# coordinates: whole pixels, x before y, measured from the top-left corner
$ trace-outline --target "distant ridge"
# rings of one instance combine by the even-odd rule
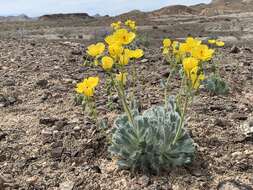
[[[0,16],[0,21],[7,21],[5,22],[12,21],[28,21],[33,19],[24,14],[20,14],[22,15],[14,16]]]
[[[44,15],[40,17],[39,16],[39,20],[44,21],[50,21],[61,20],[65,20],[69,19],[71,20],[76,19],[80,19],[84,20],[93,18],[95,18],[86,13],[68,13],[66,14],[56,14]]]

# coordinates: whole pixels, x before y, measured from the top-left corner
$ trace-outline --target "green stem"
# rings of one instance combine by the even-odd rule
[[[185,101],[182,114],[181,117],[180,123],[178,129],[177,127],[177,131],[174,139],[172,144],[174,145],[177,141],[181,134],[184,123],[186,113],[189,99],[190,98],[186,95]]]
[[[130,122],[133,126],[136,126],[134,120],[134,119],[127,103],[126,97],[124,91],[123,84],[121,84],[117,85],[113,77],[112,73],[110,73],[110,77],[112,81],[112,83],[116,90],[118,94],[118,95],[120,98],[123,105],[124,110],[126,113]]]
[[[135,63],[134,65],[135,61],[132,65],[132,75],[133,73],[132,78],[133,82],[132,80],[133,84],[132,89],[132,97],[131,98],[133,102],[134,100],[134,98],[136,86],[137,77]]]
[[[90,97],[87,97],[86,101],[88,105],[90,112],[91,117],[92,115],[92,119],[96,124],[97,120],[97,112],[95,104]]]
[[[168,78],[167,78],[165,86],[164,97],[165,106],[166,108],[168,103],[167,100],[168,92],[169,88],[169,84],[171,77],[174,72],[174,70],[173,68],[169,74]]]

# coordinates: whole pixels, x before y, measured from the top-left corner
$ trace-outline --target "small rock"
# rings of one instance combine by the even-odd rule
[[[32,176],[34,177],[27,178],[26,181],[28,184],[33,184],[37,181],[39,177],[37,176]]]
[[[96,173],[102,173],[100,167],[96,165],[86,165],[88,166],[84,166],[84,170],[87,171],[94,171]]]
[[[79,49],[75,49],[70,52],[72,55],[82,55],[82,51],[78,50]]]
[[[72,79],[67,78],[63,79],[63,82],[71,84],[75,83],[74,82],[74,80]]]
[[[191,171],[191,174],[196,177],[201,177],[203,175],[201,171],[202,170],[196,169],[195,169]]]
[[[71,181],[67,181],[60,184],[60,190],[72,190],[74,187],[75,183]]]
[[[244,114],[238,113],[234,113],[231,117],[232,119],[237,120],[247,120],[248,117]]]
[[[15,86],[15,81],[11,79],[9,79],[4,82],[4,86]]]
[[[8,134],[0,130],[0,141],[4,139],[5,139],[5,138],[7,135]]]
[[[233,157],[238,157],[242,155],[242,152],[235,152],[230,155]]]
[[[44,79],[40,80],[39,79],[36,83],[36,85],[43,88],[47,87],[48,83],[48,81]]]
[[[52,130],[48,129],[43,129],[41,133],[42,134],[44,138],[50,138],[53,134]]]
[[[40,118],[39,123],[40,124],[46,125],[52,127],[56,122],[57,120],[58,122],[58,119],[49,117],[42,117],[44,118]]]
[[[115,103],[117,103],[119,99],[118,95],[113,95],[112,97],[112,101]]]
[[[234,53],[235,54],[240,53],[241,50],[239,50],[241,49],[236,46],[233,46],[230,51],[230,53]]]
[[[63,147],[63,141],[56,141],[58,142],[54,142],[51,146],[52,148]]]
[[[145,175],[141,177],[138,179],[138,184],[139,184],[143,187],[148,187],[146,186],[150,185],[150,178],[147,176]]]
[[[249,127],[252,127],[253,129],[253,119],[249,121]]]
[[[15,104],[13,103],[17,102],[17,98],[11,96],[7,98],[9,103],[11,104]]]
[[[145,63],[149,61],[148,59],[143,59],[139,62],[144,63]]]
[[[216,118],[215,123],[215,125],[222,127],[225,127],[230,125],[228,121],[227,120],[219,119],[221,118]]]
[[[241,183],[241,182],[233,180],[225,180],[227,181],[223,181],[218,184],[217,189],[218,190],[253,190],[253,188],[248,185],[244,184]]]
[[[43,102],[47,100],[47,98],[48,100],[51,95],[52,97],[52,94],[50,93],[43,93],[41,97],[41,101]]]
[[[81,130],[80,126],[75,126],[73,130],[77,132]]]
[[[69,123],[64,119],[62,119],[60,120],[55,122],[55,125],[58,129],[57,130],[61,131],[63,128],[64,127]]]
[[[58,159],[59,158],[61,157],[64,150],[65,149],[61,147],[57,147],[57,148],[52,149],[51,153],[51,157],[54,158]]]

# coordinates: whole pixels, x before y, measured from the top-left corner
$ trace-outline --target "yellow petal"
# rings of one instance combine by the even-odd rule
[[[170,47],[172,43],[170,39],[167,38],[163,40],[163,46],[168,48],[169,47]]]
[[[113,62],[114,62],[112,58],[108,56],[104,56],[102,59],[102,66],[104,70],[110,70],[112,68],[113,64]]]

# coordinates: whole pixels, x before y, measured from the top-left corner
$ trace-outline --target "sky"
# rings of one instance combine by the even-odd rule
[[[34,17],[40,16],[45,14],[62,13],[82,13],[84,12],[93,15],[97,14],[104,15],[116,15],[133,10],[151,11],[165,6],[178,4],[187,5],[191,5],[201,3],[208,3],[212,0],[0,0],[0,16],[6,16],[24,14],[29,16]]]

